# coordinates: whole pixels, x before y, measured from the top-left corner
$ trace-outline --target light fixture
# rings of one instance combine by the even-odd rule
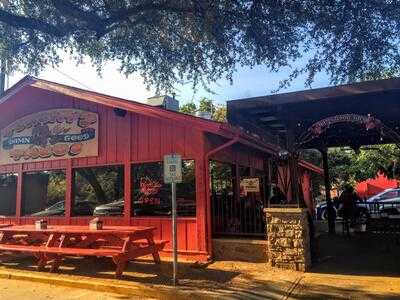
[[[114,108],[113,110],[116,116],[118,117],[122,117],[122,118],[126,116],[127,112],[125,109],[118,108]]]

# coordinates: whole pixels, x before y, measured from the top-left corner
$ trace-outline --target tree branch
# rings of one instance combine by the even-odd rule
[[[105,24],[111,24],[120,21],[125,20],[130,17],[134,15],[153,10],[162,11],[166,12],[167,11],[177,13],[194,13],[194,9],[190,7],[178,6],[169,4],[167,1],[161,4],[149,3],[138,5],[127,7],[126,9],[122,9],[113,13],[112,16],[105,20]]]
[[[98,36],[102,36],[106,30],[105,20],[99,16],[94,12],[88,11],[83,10],[83,9],[67,0],[53,0],[52,2],[55,8],[61,13],[69,16],[81,21],[85,23],[87,29],[92,30],[97,33]]]
[[[8,12],[0,8],[0,22],[7,24],[16,28],[28,29],[37,30],[55,37],[65,37],[72,29],[70,25],[62,24],[64,25],[55,25],[44,22],[38,19],[16,15]]]

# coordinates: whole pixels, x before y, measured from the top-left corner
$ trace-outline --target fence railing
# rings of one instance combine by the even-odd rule
[[[362,202],[357,204],[358,210],[359,210],[361,214],[366,215],[371,218],[392,218],[396,219],[399,218],[400,220],[400,201],[380,201],[378,202]]]

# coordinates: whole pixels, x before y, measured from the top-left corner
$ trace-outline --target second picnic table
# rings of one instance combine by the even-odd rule
[[[52,273],[57,271],[64,257],[69,256],[82,256],[111,257],[116,266],[116,277],[122,276],[125,266],[129,261],[142,256],[152,255],[155,263],[160,263],[159,251],[163,249],[167,241],[154,241],[153,233],[156,227],[132,226],[105,226],[100,230],[93,230],[86,226],[48,226],[47,229],[36,229],[34,225],[24,225],[22,226],[12,226],[0,228],[0,251],[4,251],[30,253],[38,259],[38,269],[43,270],[46,265],[50,264]]]

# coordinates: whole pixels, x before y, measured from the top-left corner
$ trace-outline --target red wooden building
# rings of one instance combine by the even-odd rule
[[[239,129],[228,125],[171,111],[161,108],[125,100],[30,77],[26,77],[4,93],[0,100],[0,125],[1,133],[0,156],[0,223],[30,224],[39,219],[45,219],[51,224],[87,225],[94,215],[98,216],[108,225],[153,225],[157,227],[156,239],[171,240],[170,199],[169,187],[162,182],[162,159],[165,154],[178,153],[184,158],[183,183],[177,187],[178,214],[178,246],[180,254],[205,261],[212,253],[212,238],[219,236],[265,237],[265,227],[262,209],[267,205],[271,184],[281,184],[274,161],[279,148]],[[304,201],[312,212],[310,173],[321,173],[321,169],[301,161]],[[247,192],[241,181],[251,178],[259,178],[257,192]]]

